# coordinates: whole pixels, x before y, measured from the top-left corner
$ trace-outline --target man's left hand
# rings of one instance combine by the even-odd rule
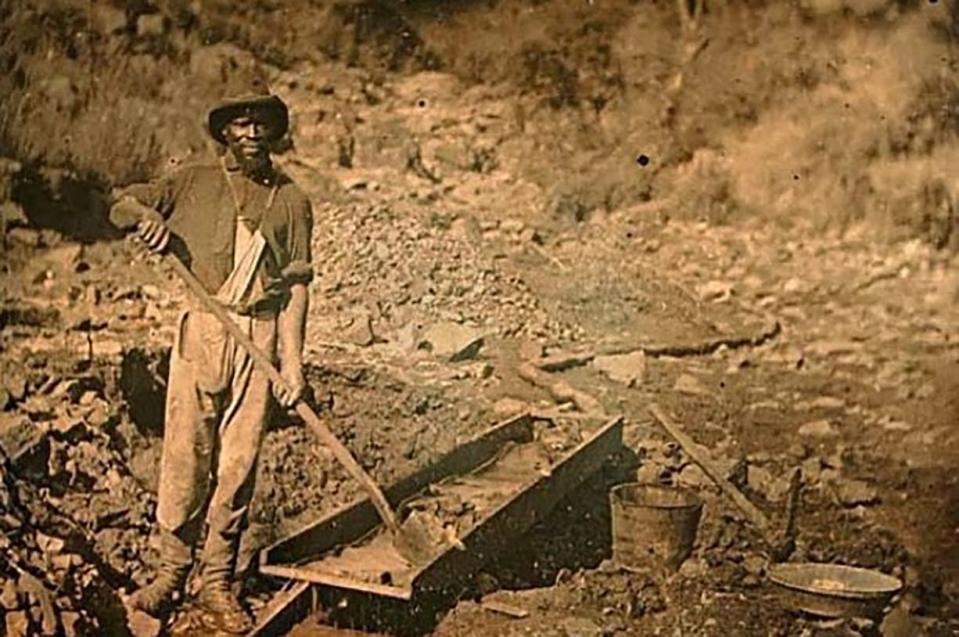
[[[300,365],[293,366],[284,366],[281,372],[281,375],[287,383],[283,384],[273,383],[273,389],[274,395],[280,405],[285,408],[290,408],[302,397],[306,387],[306,382]]]

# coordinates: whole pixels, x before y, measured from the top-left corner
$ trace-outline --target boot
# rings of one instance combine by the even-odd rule
[[[233,634],[243,634],[249,632],[253,627],[253,622],[251,616],[233,593],[227,581],[218,579],[209,582],[205,582],[197,598],[197,605],[201,611],[203,621],[209,628]]]
[[[188,573],[188,568],[174,567],[166,565],[161,567],[155,579],[150,584],[139,589],[129,598],[129,606],[155,617],[161,617],[172,611],[177,602],[181,600]]]

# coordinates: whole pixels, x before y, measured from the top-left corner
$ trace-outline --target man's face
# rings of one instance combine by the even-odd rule
[[[229,147],[239,162],[248,163],[260,163],[268,157],[268,142],[272,139],[273,131],[269,122],[259,114],[250,112],[236,117],[225,126],[224,135]]]

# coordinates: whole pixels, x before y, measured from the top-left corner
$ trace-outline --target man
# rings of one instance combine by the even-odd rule
[[[224,150],[219,162],[183,167],[151,184],[134,185],[122,191],[111,209],[111,221],[121,229],[136,230],[137,237],[157,253],[168,248],[184,261],[212,295],[229,309],[231,317],[262,351],[277,358],[286,387],[272,386],[272,394],[283,407],[292,406],[305,389],[302,354],[308,299],[307,285],[312,275],[310,245],[312,222],[311,204],[298,187],[271,164],[270,145],[288,131],[287,105],[260,86],[250,93],[221,102],[208,113],[208,131]],[[131,606],[158,617],[168,613],[182,592],[193,563],[193,554],[205,521],[208,529],[202,549],[201,587],[196,602],[203,622],[212,630],[243,634],[252,626],[250,616],[231,590],[238,547],[253,489],[257,458],[270,401],[271,385],[263,371],[255,367],[249,354],[227,333],[212,314],[190,307],[180,318],[170,365],[157,511],[160,540],[160,562],[156,578],[129,599]]]

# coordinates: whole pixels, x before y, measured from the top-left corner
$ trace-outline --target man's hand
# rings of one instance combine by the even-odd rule
[[[146,245],[152,251],[158,253],[162,253],[169,243],[171,234],[169,229],[163,222],[145,219],[139,222],[136,229],[136,237]]]
[[[306,387],[306,382],[300,365],[295,365],[291,366],[284,366],[281,371],[281,375],[286,382],[286,386],[275,383],[273,385],[273,393],[279,404],[284,408],[290,408],[302,397]]]

